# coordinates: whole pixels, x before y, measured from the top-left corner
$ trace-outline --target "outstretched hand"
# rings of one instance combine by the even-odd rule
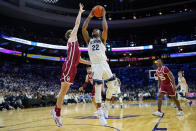
[[[80,3],[79,6],[80,8],[79,12],[82,13],[86,10],[82,9],[84,8],[84,5]]]

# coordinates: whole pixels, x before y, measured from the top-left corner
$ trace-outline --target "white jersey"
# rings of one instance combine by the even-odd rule
[[[186,87],[185,83],[181,82],[186,79],[183,77],[182,78],[178,77],[178,82],[180,85],[180,89],[181,87],[180,92],[185,91],[186,91]]]
[[[120,84],[117,78],[114,80],[114,85],[115,89],[114,87],[113,95],[116,95],[121,93],[120,86]]]
[[[114,86],[116,87],[120,87],[120,82],[119,84],[117,77],[114,81]]]
[[[106,48],[104,44],[100,38],[91,38],[88,45],[88,52],[90,59],[90,61],[94,64],[99,64],[105,62],[106,62],[107,58],[105,52]]]

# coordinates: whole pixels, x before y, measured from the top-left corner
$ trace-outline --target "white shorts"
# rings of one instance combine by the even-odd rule
[[[113,96],[115,96],[121,93],[120,87],[118,86],[116,87],[115,88],[115,89],[113,93]]]
[[[108,63],[106,62],[98,64],[93,64],[91,65],[93,74],[93,79],[96,80],[106,80],[110,79],[113,75],[110,68]]]

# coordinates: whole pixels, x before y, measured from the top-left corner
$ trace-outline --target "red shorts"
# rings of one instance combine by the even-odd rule
[[[166,94],[166,93],[170,96],[175,96],[176,94],[176,92],[174,92],[173,87],[173,85],[171,84],[167,85],[161,85],[159,92],[162,93]]]
[[[69,66],[71,65],[67,62],[66,61],[63,65],[62,70],[61,79],[60,80],[61,82],[65,82],[73,84],[74,82],[75,77],[77,72],[77,66]]]
[[[93,86],[92,95],[93,98],[95,95],[95,86]]]

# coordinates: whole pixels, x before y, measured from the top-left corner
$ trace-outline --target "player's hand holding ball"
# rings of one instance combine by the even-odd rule
[[[102,5],[98,5],[96,6],[92,9],[92,11],[93,15],[98,18],[101,17],[103,17],[104,16],[106,11],[105,11],[104,7],[100,6]]]

